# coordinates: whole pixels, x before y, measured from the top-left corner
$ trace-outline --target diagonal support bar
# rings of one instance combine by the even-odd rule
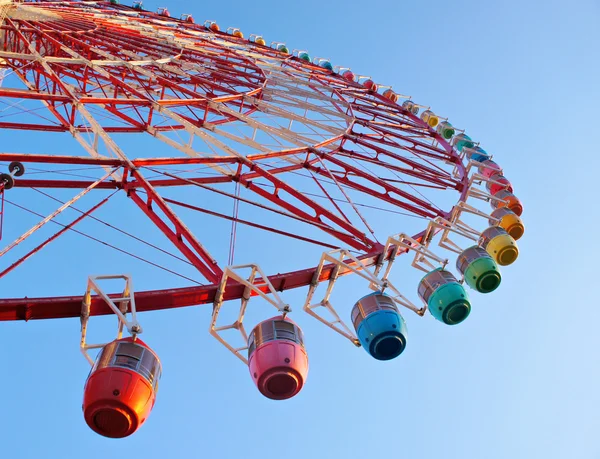
[[[157,192],[155,188],[136,170],[131,170],[131,176],[136,179],[136,185],[144,190],[147,194],[147,200],[142,199],[133,186],[127,188],[128,195],[150,219],[200,272],[206,279],[212,283],[217,283],[223,275],[223,272],[216,261],[175,213]],[[152,207],[153,202],[164,213],[166,217],[174,227],[174,230],[157,214]]]
[[[290,306],[283,301],[268,277],[257,264],[249,264],[248,265],[230,266],[226,267],[220,282],[213,304],[213,312],[209,332],[215,338],[244,363],[248,365],[248,360],[240,352],[248,350],[248,336],[243,323],[248,303],[251,297],[258,296],[277,309],[277,311],[285,317],[291,310]],[[218,326],[217,323],[224,299],[225,291],[227,287],[232,285],[232,281],[245,287],[241,297],[240,308],[236,320],[230,324]],[[238,330],[245,345],[237,348],[228,342],[220,333],[227,330]],[[249,270],[250,274],[243,277],[242,272]]]
[[[378,277],[379,270],[374,270],[365,264],[346,249],[339,249],[323,253],[319,264],[316,270],[303,307],[304,311],[353,343],[357,348],[361,345],[357,336],[343,320],[331,301],[331,294],[340,275],[351,273],[367,281],[370,289],[374,291],[387,292],[389,297],[397,304],[411,310],[421,316],[425,313],[425,308],[417,306],[401,293],[388,279],[389,269],[387,269],[384,276]],[[319,276],[326,265],[335,265],[323,297],[320,301],[313,302],[313,298],[319,285]],[[323,307],[333,319],[329,319],[321,313]],[[389,266],[394,261],[390,259]]]
[[[73,221],[65,226],[56,233],[31,250],[25,255],[5,269],[0,274],[0,279],[10,272],[12,271],[28,259],[37,253],[53,241],[73,227],[107,202],[111,198],[109,196],[87,211],[83,213]],[[2,197],[2,207],[4,200]],[[1,235],[1,227],[0,229],[0,237]],[[0,214],[0,220],[2,217]]]
[[[121,339],[125,328],[134,338],[143,331],[141,326],[137,320],[136,313],[136,307],[131,277],[125,274],[120,275],[89,276],[88,282],[81,306],[81,327],[80,350],[90,365],[94,366],[94,362],[87,350],[103,348],[107,343],[97,344],[88,344],[86,340],[87,336],[87,330],[92,307],[94,293],[107,305],[118,318],[117,339]],[[125,284],[123,291],[119,298],[111,298],[100,285],[105,280],[123,280]],[[129,312],[131,319],[129,320],[127,316]]]
[[[26,239],[46,224],[72,205],[113,174],[116,170],[116,168],[107,172],[104,176],[93,183],[69,201],[68,201],[29,230],[3,249],[0,253],[0,258]]]

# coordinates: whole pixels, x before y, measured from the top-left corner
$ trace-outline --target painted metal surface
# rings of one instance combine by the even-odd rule
[[[311,64],[308,53],[295,50],[291,55],[268,47],[259,35],[246,41],[236,28],[221,33],[212,21],[203,25],[161,14],[107,2],[29,2],[33,16],[26,18],[9,12],[3,24],[4,44],[0,58],[27,89],[2,86],[0,96],[14,102],[33,101],[44,104],[48,115],[43,122],[32,118],[0,123],[0,129],[38,130],[49,132],[70,132],[90,157],[61,155],[0,153],[0,160],[40,165],[100,165],[111,175],[95,184],[95,180],[19,178],[14,189],[78,189],[113,190],[126,195],[200,273],[208,285],[137,293],[138,311],[212,303],[223,269],[210,253],[210,241],[200,241],[174,210],[191,204],[161,197],[161,191],[173,187],[207,186],[226,183],[238,183],[255,196],[253,204],[297,219],[334,238],[338,245],[355,249],[366,266],[372,266],[378,258],[392,255],[370,234],[351,223],[324,188],[330,202],[317,201],[297,188],[287,177],[296,172],[311,173],[319,185],[329,182],[424,219],[450,215],[451,209],[443,209],[405,186],[454,191],[458,201],[465,196],[468,179],[461,156],[443,137],[417,116],[379,93],[377,84]],[[0,299],[0,320],[25,320],[79,316],[82,297]],[[182,156],[133,158],[123,151],[112,134],[144,133],[157,139]],[[278,291],[310,285],[316,267],[269,276]],[[156,166],[207,165],[213,174],[193,177],[165,173],[163,178],[148,178]],[[400,174],[401,185],[368,170],[374,166]],[[288,129],[261,121],[257,114],[276,118],[298,128]],[[195,149],[190,141],[177,140],[174,133],[183,133],[211,148]],[[244,287],[234,285],[227,289],[226,299],[240,298]],[[266,147],[257,137],[276,138],[280,148]],[[243,123],[249,135],[236,135],[228,126]],[[319,281],[328,280],[333,267],[322,268]],[[91,314],[106,314],[111,311],[99,304]],[[39,251],[64,230],[37,245]],[[271,188],[256,185],[258,179],[269,184]],[[98,145],[113,153],[109,158]],[[278,232],[265,223],[261,228]],[[307,130],[314,132],[311,138],[302,132]],[[317,240],[303,237],[307,244]],[[248,222],[259,228],[262,222]],[[328,121],[316,121],[316,115]],[[160,208],[160,217],[152,206]],[[71,223],[76,225],[85,215]]]

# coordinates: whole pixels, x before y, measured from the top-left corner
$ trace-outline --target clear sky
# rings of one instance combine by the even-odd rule
[[[172,0],[164,3],[144,1],[147,10],[167,5],[173,15],[192,13],[198,22],[214,18],[224,29],[233,26],[310,51],[387,84],[448,116],[455,125],[465,127],[500,162],[524,205],[525,237],[518,242],[522,253],[517,263],[503,270],[503,286],[491,295],[472,295],[476,311],[459,327],[446,327],[432,319],[407,315],[409,339],[405,353],[393,362],[378,362],[302,314],[294,315],[305,331],[311,366],[309,380],[299,396],[284,403],[263,399],[252,384],[247,369],[207,334],[210,306],[142,315],[146,339],[162,358],[164,371],[155,409],[146,424],[132,437],[118,441],[101,438],[86,427],[81,411],[82,390],[89,368],[78,350],[79,324],[77,319],[1,324],[0,455],[6,458],[195,458],[374,458],[378,457],[439,458],[600,458],[600,361],[597,342],[600,313],[597,291],[598,229],[597,176],[600,165],[597,137],[600,94],[600,3],[596,0],[410,2],[383,0],[356,3],[340,0],[292,2],[193,2]],[[42,271],[24,271],[0,283],[0,297],[27,286],[28,297],[44,295],[50,287]],[[83,293],[85,284],[65,277],[66,291]],[[340,299],[351,303],[365,293],[349,289]],[[302,302],[302,292],[290,292],[286,300]],[[108,331],[109,319],[98,319],[97,326]]]

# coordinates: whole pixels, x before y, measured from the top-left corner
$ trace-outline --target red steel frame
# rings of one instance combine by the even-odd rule
[[[212,303],[223,270],[169,205],[177,202],[162,198],[156,188],[237,182],[263,199],[332,235],[344,245],[362,252],[361,260],[368,266],[390,256],[383,247],[336,213],[304,195],[278,177],[287,172],[305,170],[422,217],[431,218],[450,214],[353,164],[351,159],[375,164],[427,183],[431,188],[454,189],[462,196],[466,193],[464,167],[455,150],[421,120],[379,95],[368,92],[358,84],[349,82],[318,67],[288,58],[289,69],[309,69],[315,82],[331,86],[332,94],[348,102],[348,111],[354,120],[343,134],[311,147],[255,154],[176,158],[119,159],[35,154],[0,153],[0,161],[20,161],[24,163],[89,165],[119,167],[123,179],[102,182],[95,188],[123,190],[129,197],[208,281],[211,285],[135,293],[138,311],[146,311]],[[121,125],[102,125],[104,132],[145,132],[186,128],[187,123],[197,129],[208,122],[218,125],[237,119],[235,115],[214,109],[214,102],[225,103],[245,117],[258,110],[249,100],[259,100],[268,81],[263,71],[251,61],[215,43],[198,39],[198,51],[165,50],[181,54],[177,65],[211,56],[211,64],[218,68],[211,75],[159,76],[153,83],[161,86],[161,96],[157,102],[139,87],[150,87],[143,74],[131,72],[98,71],[88,65],[92,60],[143,48],[146,53],[165,51],[163,43],[152,42],[132,29],[121,29],[117,32],[108,20],[101,34],[82,38],[89,26],[88,13],[69,9],[61,2],[63,20],[45,23],[43,31],[25,27],[17,28],[9,17],[3,27],[6,35],[4,56],[12,56],[12,65],[23,81],[33,84],[30,90],[0,89],[0,97],[42,100],[57,120],[54,124],[0,122],[0,128],[51,131],[70,131],[77,122],[77,105],[100,105],[120,119]],[[41,298],[0,299],[0,320],[29,320],[80,316],[81,296]],[[189,178],[145,179],[139,168],[179,164],[229,165],[238,171],[233,175]],[[59,73],[34,60],[14,57],[31,44],[39,53],[42,46],[53,47],[57,53],[66,42],[65,59],[81,59],[81,64],[64,63]],[[269,277],[271,282],[278,291],[309,285],[313,280],[315,267]],[[15,187],[76,189],[89,187],[92,182],[83,180],[34,180],[23,176],[16,181]],[[156,103],[177,111],[180,122],[164,127],[153,125]],[[63,76],[77,81],[83,93],[88,86],[101,87],[102,97],[77,96],[62,81]],[[287,155],[304,156],[303,162],[282,167],[268,167],[264,162]],[[0,274],[0,278],[61,234],[64,228]],[[109,308],[100,301],[93,301],[92,315],[111,314]],[[456,166],[459,173],[458,179],[435,164],[441,161]],[[241,297],[244,286],[227,288],[227,300]],[[128,7],[105,4],[102,10],[115,14]],[[253,183],[258,178],[265,180],[273,186],[272,192]],[[145,11],[137,20],[150,23],[156,14]],[[319,281],[328,280],[333,270],[332,265],[322,271]],[[252,44],[265,55],[276,54],[276,50]],[[70,224],[75,225],[98,207],[101,203]],[[363,179],[383,190],[361,184],[357,179]],[[368,128],[368,134],[354,129],[356,125]],[[201,26],[186,24],[192,30],[206,30]],[[223,38],[234,42],[239,39],[222,34]],[[397,151],[409,149],[411,154],[403,156]],[[189,36],[189,32],[182,28],[178,34]],[[125,107],[136,113],[124,114]],[[364,153],[361,149],[368,149],[374,156]],[[163,98],[167,91],[174,97]]]

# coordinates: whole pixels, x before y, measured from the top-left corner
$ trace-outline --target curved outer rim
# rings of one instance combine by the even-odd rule
[[[65,296],[63,297],[52,297],[9,299],[0,299],[0,321],[45,319],[77,317],[81,315],[82,296]],[[217,283],[204,286],[146,291],[135,293],[136,309],[140,312],[167,309],[213,303],[218,287]],[[307,269],[269,276],[270,281],[277,291],[282,291],[311,285],[317,267]],[[112,310],[99,298],[94,298],[92,302],[90,316],[114,314]],[[239,284],[232,284],[227,287],[224,297],[224,301],[240,299],[246,287]],[[360,258],[366,266],[373,266],[383,253],[384,246],[380,246],[377,250]],[[327,265],[323,269],[317,282],[328,281],[335,265]],[[424,234],[423,232],[414,238],[420,240]],[[121,295],[115,294],[110,296],[118,299]],[[385,255],[385,259],[389,258],[391,252]]]
[[[81,317],[82,296],[63,296],[61,297],[48,297],[0,299],[0,321],[53,319],[58,318]],[[203,286],[135,292],[136,310],[140,312],[169,309],[213,303],[219,284],[212,284]],[[419,118],[403,109],[380,94],[376,93],[372,95],[377,97],[383,105],[402,110],[405,115],[429,130],[438,143],[455,161],[463,186],[459,200],[464,200],[467,192],[466,182],[468,179],[464,165],[460,160],[457,151],[443,138]],[[306,269],[270,276],[269,279],[277,291],[281,291],[308,286],[313,282],[316,266]],[[389,259],[391,252],[384,254],[384,246],[380,244],[371,252],[359,257],[366,266],[374,266],[383,255],[385,260]],[[114,313],[100,298],[93,298],[90,316],[107,315]],[[240,299],[245,288],[242,284],[230,284],[225,292],[224,301]],[[325,265],[317,282],[328,281],[335,265]],[[344,79],[341,75],[335,74],[327,75],[323,74],[324,77]],[[412,237],[420,242],[425,231]],[[261,48],[265,47],[243,39],[253,45]],[[397,254],[405,253],[406,249],[399,249]],[[299,65],[315,67],[309,63]],[[353,82],[358,87],[362,87],[359,83]],[[119,294],[109,295],[118,298]],[[227,35],[221,31],[217,34]],[[452,209],[445,215],[447,216],[451,213]]]

